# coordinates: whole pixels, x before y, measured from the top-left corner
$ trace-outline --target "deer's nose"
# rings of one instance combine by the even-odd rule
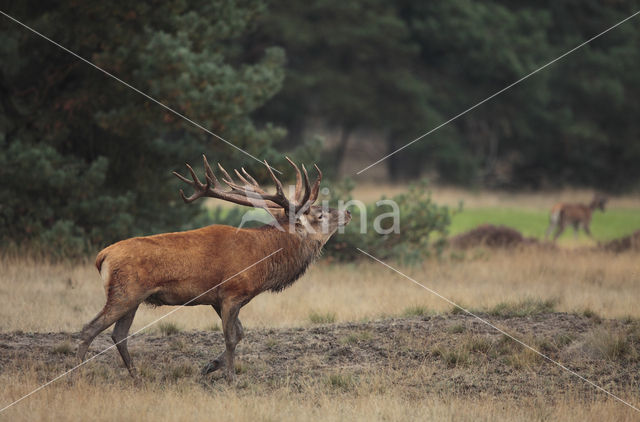
[[[351,212],[349,210],[345,210],[345,213],[348,215],[346,216],[351,216]]]

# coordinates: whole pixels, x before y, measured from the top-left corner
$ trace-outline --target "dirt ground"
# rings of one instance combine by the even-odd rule
[[[341,389],[349,389],[350,385],[368,381],[374,373],[384,373],[394,385],[400,384],[407,394],[418,397],[430,393],[479,397],[519,398],[542,395],[552,401],[569,391],[587,400],[605,395],[585,382],[522,347],[471,316],[447,313],[433,316],[419,316],[354,323],[320,325],[307,328],[275,329],[246,329],[246,336],[237,349],[238,386],[261,385],[265,388],[294,385],[304,379],[321,378]],[[640,384],[639,341],[640,323],[634,320],[603,320],[597,317],[559,313],[548,313],[523,317],[483,316],[499,327],[519,338],[593,382],[636,403],[640,402],[637,391]],[[222,332],[189,331],[166,335],[153,333],[137,335],[129,340],[129,347],[144,382],[166,382],[187,377],[208,385],[223,383],[222,374],[215,373],[206,377],[200,375],[200,368],[223,349]],[[76,337],[68,333],[13,333],[0,333],[0,372],[16,374],[24,370],[36,371],[39,379],[46,381],[74,366]],[[114,347],[90,362],[65,382],[72,382],[74,376],[89,377],[98,383],[128,376]],[[88,357],[112,345],[109,333],[102,333],[92,345]]]

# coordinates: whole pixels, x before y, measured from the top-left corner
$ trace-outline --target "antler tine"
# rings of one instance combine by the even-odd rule
[[[259,186],[258,182],[242,167],[241,169],[243,173],[250,182],[255,186]]]
[[[229,181],[234,182],[233,178],[230,176],[228,172],[224,169],[220,163],[218,163],[218,166],[223,175],[223,182],[224,180],[226,184],[228,180]]]
[[[210,197],[220,199],[240,205],[265,209],[267,210],[280,207],[288,209],[289,203],[284,195],[270,195],[263,191],[252,177],[249,177],[251,181],[244,186],[237,185],[235,181],[223,167],[219,163],[218,165],[221,171],[224,175],[223,181],[232,189],[223,191],[223,188],[213,172],[205,156],[203,154],[203,161],[205,169],[206,179],[206,183],[202,183],[191,166],[187,163],[186,165],[192,177],[192,181],[176,172],[172,173],[181,180],[194,188],[194,193],[188,198],[181,189],[180,194],[183,200],[187,203],[192,202],[201,197]],[[242,181],[248,181],[244,177],[239,176]]]
[[[243,186],[237,183],[233,177],[226,171],[222,165],[218,163],[219,168],[223,174],[222,180],[238,194],[243,194],[243,190],[246,190],[246,186]],[[247,182],[238,174],[237,170],[233,169],[239,177],[242,182]]]
[[[215,188],[219,188],[222,186],[221,185],[210,166],[205,155],[203,153],[203,160],[205,171],[205,176],[209,184],[213,184]]]
[[[278,194],[284,195],[284,191],[282,183],[279,180],[274,174],[266,160],[264,160],[264,162],[270,175],[276,186],[276,191],[277,189]]]
[[[234,169],[234,171],[237,176],[240,180],[240,181],[246,185],[253,185],[236,169]]]
[[[310,203],[308,203],[310,196],[311,192],[309,179],[307,170],[306,169],[304,165],[305,164],[302,164],[302,168],[304,176],[304,182],[305,192],[303,197],[299,203],[299,207],[297,211],[298,211],[303,208],[305,209],[304,211],[305,213],[309,210]]]
[[[245,206],[257,207],[266,209],[283,208],[286,214],[292,211],[299,212],[301,205],[294,201],[289,201],[284,193],[284,189],[282,184],[266,161],[264,162],[271,177],[276,186],[276,194],[269,194],[262,189],[257,181],[242,168],[242,172],[233,170],[243,185],[238,184],[230,174],[219,163],[218,166],[223,175],[222,180],[231,190],[224,190],[208,162],[205,155],[203,155],[203,162],[205,173],[206,183],[201,182],[193,168],[188,163],[186,166],[191,176],[192,180],[176,172],[172,173],[181,180],[194,188],[194,193],[188,198],[181,189],[180,194],[183,200],[188,203],[202,197],[212,197]],[[307,172],[303,165],[304,181],[306,190],[303,200],[308,200],[310,191]],[[296,170],[301,178],[299,169],[294,165]]]
[[[194,182],[186,178],[180,174],[175,171],[174,171],[171,173],[182,181],[192,186],[194,185]]]
[[[201,183],[198,177],[195,172],[187,162],[186,165],[191,175],[193,180],[191,181],[176,172],[172,173],[184,182],[192,186],[195,190],[194,194],[189,197],[185,195],[182,189],[180,191],[181,196],[184,202],[188,203],[192,202],[201,197],[206,196],[210,188],[210,184],[208,178],[206,184]]]
[[[243,168],[241,168],[242,172],[246,178],[245,182],[246,181],[248,180],[248,185],[252,187],[253,190],[264,195],[268,195],[268,193],[263,190],[260,186],[258,182]]]
[[[285,156],[285,159],[293,166],[296,171],[296,177],[295,194],[294,198],[297,204],[301,204],[302,202],[300,197],[302,188],[302,179],[300,171],[298,167],[289,157]]]
[[[275,175],[266,160],[264,162],[270,175],[276,186],[277,193],[272,200],[281,205],[285,210],[288,214],[290,208],[290,204],[289,200],[285,197],[283,186],[279,179]]]
[[[319,167],[315,164],[314,165],[314,166],[318,174],[318,176],[315,182],[314,183],[309,200],[312,204],[315,203],[318,197],[319,192],[320,184],[322,180],[323,176],[322,172]]]
[[[193,185],[197,186],[201,186],[203,185],[200,181],[192,167],[187,163],[185,163],[190,173],[193,180],[191,184],[193,187]]]

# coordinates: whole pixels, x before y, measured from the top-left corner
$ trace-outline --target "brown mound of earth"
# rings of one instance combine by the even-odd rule
[[[525,237],[518,231],[512,228],[504,226],[497,226],[489,224],[483,224],[469,231],[456,236],[450,239],[450,244],[454,247],[463,249],[480,246],[484,246],[496,248],[504,248],[522,245],[535,245],[539,244],[537,239],[529,237]]]
[[[604,243],[601,247],[605,250],[618,253],[631,250],[640,251],[640,229],[630,235],[626,236]]]

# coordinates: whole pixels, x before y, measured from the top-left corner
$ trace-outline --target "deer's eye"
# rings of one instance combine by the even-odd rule
[[[323,216],[321,213],[317,218],[318,220],[322,220]]]

